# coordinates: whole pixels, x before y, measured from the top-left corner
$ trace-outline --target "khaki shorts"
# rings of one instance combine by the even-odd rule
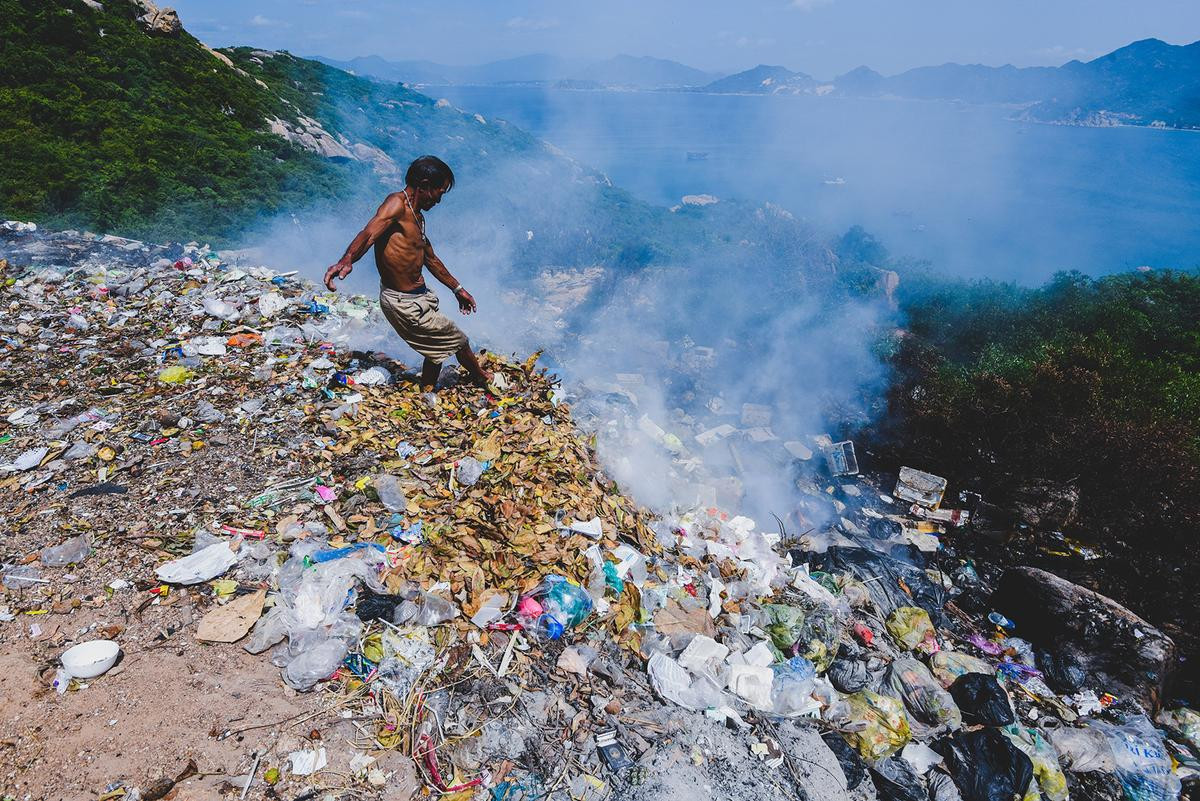
[[[431,289],[419,294],[402,292],[381,287],[380,306],[386,318],[403,340],[418,353],[439,365],[469,343],[466,335],[455,323],[439,311],[439,298]]]

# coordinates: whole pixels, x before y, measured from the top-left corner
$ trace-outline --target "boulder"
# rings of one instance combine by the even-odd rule
[[[1079,667],[1087,677],[1087,686],[1099,692],[1107,692],[1133,701],[1152,715],[1161,701],[1164,683],[1176,662],[1176,646],[1169,637],[1112,599],[1043,570],[1031,567],[1013,567],[1004,572],[992,597],[992,605],[1017,624],[1017,633],[1067,663]]]
[[[170,7],[159,8],[152,0],[138,0],[138,5],[145,13],[137,19],[149,33],[154,34],[170,36],[178,35],[182,29],[182,24],[175,10]]]
[[[1070,525],[1077,518],[1080,498],[1078,489],[1071,485],[1045,481],[1037,481],[1018,487],[1013,494],[1012,506],[1019,516],[1032,527],[1045,531],[1060,530]]]

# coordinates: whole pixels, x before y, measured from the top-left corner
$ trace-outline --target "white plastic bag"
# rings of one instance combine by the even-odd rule
[[[155,572],[160,581],[173,584],[190,585],[210,580],[224,573],[237,562],[237,558],[226,541],[219,541],[197,552],[181,558],[170,561],[158,567]]]

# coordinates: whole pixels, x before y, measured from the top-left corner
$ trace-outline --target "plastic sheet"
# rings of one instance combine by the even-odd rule
[[[878,760],[870,767],[871,776],[879,797],[883,801],[928,801],[924,780],[909,762],[898,756],[894,756]]]
[[[834,546],[827,549],[819,561],[825,570],[836,573],[849,573],[862,582],[874,603],[885,617],[898,608],[915,605],[927,610],[934,622],[941,626],[944,622],[943,608],[947,599],[946,590],[929,579],[924,570],[912,564],[872,550]],[[900,583],[912,593],[906,593]]]
[[[159,580],[171,584],[191,585],[210,580],[224,573],[237,562],[237,557],[230,548],[228,542],[221,540],[187,556],[173,560],[159,566],[155,572]]]
[[[1163,742],[1162,736],[1145,716],[1132,716],[1119,726],[1098,722],[1093,723],[1105,734],[1113,753],[1116,764],[1116,774],[1122,785],[1129,801],[1172,801],[1180,796],[1181,780],[1174,774],[1172,761]]]
[[[910,657],[901,657],[892,662],[885,683],[893,695],[902,699],[908,713],[910,725],[915,735],[924,738],[932,737],[944,732],[959,729],[962,724],[962,716],[950,693],[940,686],[925,665]]]

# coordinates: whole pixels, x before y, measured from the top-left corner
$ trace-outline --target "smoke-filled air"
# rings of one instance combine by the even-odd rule
[[[1119,0],[1076,0],[985,9],[951,1],[795,0],[581,4],[182,0],[172,9],[148,0],[0,0],[0,459],[0,799],[455,799],[459,801],[851,801],[1178,801],[1200,787],[1196,522],[1200,514],[1200,22],[1194,3],[1165,0],[1133,13]]]

